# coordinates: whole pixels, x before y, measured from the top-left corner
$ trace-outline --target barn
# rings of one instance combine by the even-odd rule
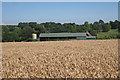
[[[79,40],[85,40],[89,39],[87,40],[96,39],[96,36],[91,36],[91,34],[87,32],[85,33],[86,32],[82,33],[41,33],[39,36],[39,40],[42,41],[56,40],[61,40],[59,39],[68,40],[74,40],[72,39],[76,40],[74,39]]]

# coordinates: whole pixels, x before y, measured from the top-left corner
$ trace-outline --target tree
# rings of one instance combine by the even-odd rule
[[[94,24],[92,26],[92,30],[96,30],[97,32],[97,33],[102,31],[102,27],[98,22],[94,22]]]
[[[35,30],[37,33],[38,34],[47,32],[46,27],[45,29],[44,25],[40,24],[37,24]]]
[[[22,32],[21,28],[17,27],[14,27],[14,31],[13,31],[16,35],[17,33],[17,37],[18,36],[16,41],[21,41],[21,37],[22,33],[21,30]]]
[[[99,20],[99,24],[102,25],[104,24],[104,21],[103,20]]]
[[[2,35],[3,35],[3,41],[5,42],[9,42],[18,41],[19,39],[19,37],[17,33],[13,32],[8,32],[7,35],[4,31]]]
[[[27,40],[32,40],[32,33],[36,33],[38,35],[41,33],[59,33],[68,32],[66,33],[84,32],[89,31],[92,35],[96,36],[97,34],[98,33],[102,31],[104,32],[108,32],[112,27],[112,29],[116,29],[118,28],[119,33],[120,31],[120,22],[116,20],[114,21],[115,22],[111,21],[108,23],[104,23],[104,21],[103,20],[99,20],[99,22],[94,22],[92,25],[92,23],[90,24],[86,21],[83,25],[79,25],[74,23],[68,23],[60,24],[62,23],[49,22],[38,24],[36,23],[38,22],[31,22],[27,23],[23,22],[25,23],[20,22],[18,25],[19,26],[13,25],[6,25],[2,26],[2,41],[6,42],[15,41],[20,41],[25,40],[29,41]],[[113,35],[110,36],[113,38]],[[117,36],[119,36],[118,34]]]
[[[111,29],[111,25],[109,24],[104,23],[102,26],[102,28],[103,32],[107,32]]]
[[[76,28],[76,32],[85,32],[84,27],[85,26],[78,25]]]
[[[118,24],[118,32],[120,32],[120,21]]]
[[[32,38],[33,29],[31,27],[27,26],[23,28],[22,33],[22,40],[27,40]]]
[[[8,26],[2,26],[2,40],[3,42],[7,42],[8,40],[8,34],[9,30]]]
[[[73,32],[75,32],[76,31],[74,26],[73,28],[73,25],[75,24],[71,23],[65,23],[63,24],[65,31],[66,32],[70,32],[68,33]]]
[[[97,36],[97,31],[95,30],[91,30],[89,31],[92,36]]]
[[[116,20],[113,22],[114,21],[110,21],[111,29],[117,29],[118,27],[118,23],[120,22]]]
[[[87,21],[84,23],[85,31],[90,31],[91,30],[90,25]]]
[[[18,27],[20,27],[22,29],[25,27],[29,26],[29,23],[24,23],[20,22],[18,25]]]
[[[37,26],[37,22],[30,22],[29,25],[31,28],[35,28]]]
[[[8,34],[8,38],[7,36],[9,42],[12,42],[20,40],[19,39],[19,37],[17,33],[13,32],[9,32]]]

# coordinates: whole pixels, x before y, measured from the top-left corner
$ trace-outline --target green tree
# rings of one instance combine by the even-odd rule
[[[118,32],[120,32],[120,22],[119,20],[118,27]]]
[[[2,41],[5,42],[19,41],[20,41],[20,36],[21,32],[19,28],[15,26],[14,27],[12,26],[3,26],[2,31]]]
[[[37,22],[30,22],[29,25],[31,28],[36,28],[37,24]]]
[[[12,32],[8,32],[6,36],[6,33],[4,31],[2,35],[3,35],[3,41],[5,42],[9,42],[18,41],[19,39],[19,37],[17,33]]]
[[[102,31],[102,27],[98,22],[94,22],[94,24],[92,26],[92,30],[96,30],[97,32],[97,33]]]
[[[95,30],[91,30],[89,31],[92,36],[97,36],[97,31]]]
[[[19,39],[19,37],[17,33],[13,32],[9,32],[8,35],[8,41],[11,42],[18,41]]]
[[[99,24],[102,25],[104,24],[104,21],[103,20],[99,20]]]
[[[90,31],[91,29],[90,25],[91,26],[87,21],[84,23],[85,31]]]
[[[65,23],[63,24],[65,31],[66,32],[70,32],[68,33],[72,32],[75,32],[75,27],[72,26],[75,24],[69,23]]]
[[[27,26],[23,28],[22,33],[22,40],[27,40],[32,38],[33,29],[31,27]]]
[[[111,29],[111,25],[109,24],[104,23],[102,26],[102,28],[103,32],[107,32]]]
[[[111,29],[117,29],[118,27],[118,23],[120,22],[116,20],[113,22],[114,21],[110,21]]]
[[[41,24],[37,24],[35,30],[37,34],[44,33],[48,32],[47,31],[45,27],[43,27],[45,26]]]
[[[18,27],[14,27],[14,31],[13,31],[16,35],[17,33],[17,37],[18,36],[16,41],[21,41],[21,38],[22,32],[21,28]]]
[[[29,23],[24,23],[20,22],[18,25],[18,27],[20,27],[22,29],[29,26]]]
[[[8,41],[8,37],[7,39],[8,36],[9,28],[8,26],[2,26],[2,40],[3,42],[7,42]]]

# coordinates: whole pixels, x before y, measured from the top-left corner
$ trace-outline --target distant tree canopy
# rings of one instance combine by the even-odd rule
[[[108,32],[111,28],[110,24],[105,23],[103,24],[102,25],[102,31],[104,32]]]
[[[120,32],[120,21],[118,24],[118,32]]]
[[[62,32],[66,33],[70,33],[83,32],[89,31],[94,37],[95,35],[96,37],[97,33],[102,32],[107,32],[111,29],[116,29],[118,28],[119,30],[117,31],[120,31],[120,26],[120,22],[116,20],[113,22],[114,21],[110,21],[110,23],[106,23],[102,20],[99,20],[99,22],[94,22],[93,24],[86,21],[84,24],[80,25],[73,23],[68,23],[60,24],[62,23],[49,22],[38,24],[36,23],[38,22],[28,22],[30,23],[24,22],[25,23],[21,22],[17,25],[3,25],[2,28],[2,38],[3,36],[2,41],[5,42],[21,41],[25,41],[25,40],[27,41],[32,40],[32,33],[36,33],[38,35],[41,33],[64,33]]]
[[[116,20],[113,22],[114,21],[110,21],[111,29],[117,29],[118,27],[118,23],[120,22]]]
[[[28,26],[27,26],[23,28],[21,36],[22,38],[22,40],[26,40],[30,39],[33,32],[33,28],[32,28]]]

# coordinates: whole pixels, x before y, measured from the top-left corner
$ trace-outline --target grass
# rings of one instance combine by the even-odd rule
[[[118,29],[111,29],[110,31],[106,32],[101,32],[97,34],[97,39],[110,39],[117,38],[118,33]]]

